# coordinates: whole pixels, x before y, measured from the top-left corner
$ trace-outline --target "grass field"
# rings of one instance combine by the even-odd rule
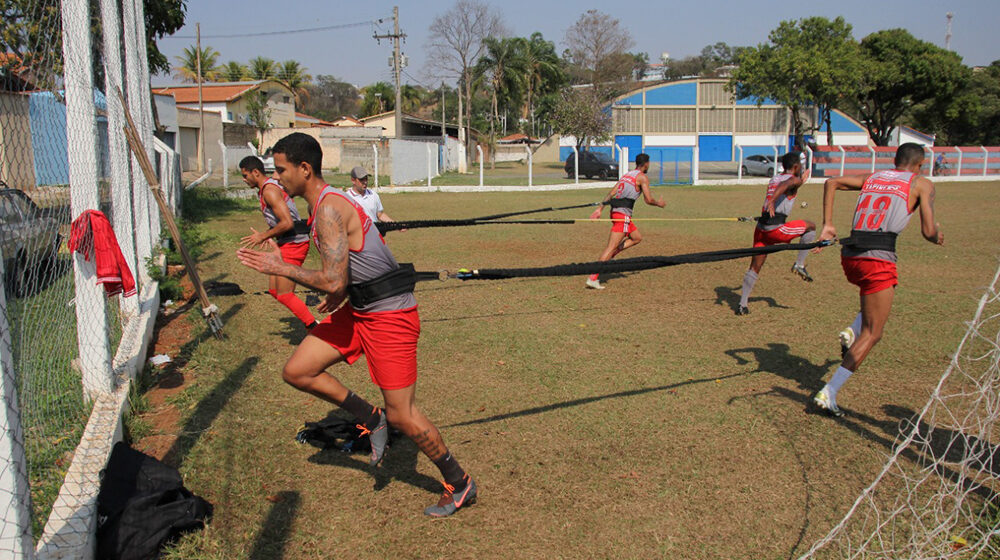
[[[239,265],[233,253],[240,237],[262,222],[253,202],[213,201],[204,194],[186,195],[198,211],[186,213],[209,237],[200,267],[202,279],[237,282],[248,294],[213,298],[225,321],[226,341],[206,336],[197,309],[189,312],[193,338],[185,345],[184,388],[163,404],[181,417],[171,460],[180,466],[187,486],[217,506],[209,528],[185,537],[168,552],[171,559],[468,558],[788,558],[800,553],[835,524],[882,464],[902,421],[924,405],[998,263],[1000,183],[939,184],[936,209],[948,244],[940,248],[921,240],[917,219],[899,239],[901,283],[884,339],[837,397],[849,414],[839,421],[808,412],[807,401],[840,363],[836,334],[857,312],[857,292],[843,277],[836,248],[808,257],[815,282],[807,285],[789,272],[795,253],[771,255],[750,301],[751,316],[734,316],[746,260],[675,267],[611,277],[601,293],[583,289],[584,277],[421,283],[417,291],[423,329],[420,343],[418,401],[480,487],[480,503],[447,520],[431,521],[421,514],[440,494],[437,469],[408,441],[396,442],[379,469],[370,471],[364,458],[297,444],[293,438],[300,424],[325,417],[331,407],[282,383],[280,367],[305,332],[281,305],[256,293],[267,281]],[[393,232],[386,239],[399,260],[414,262],[419,270],[537,266],[595,260],[607,241],[607,223],[570,225],[487,226]],[[387,211],[397,219],[450,218],[593,201],[593,191],[555,193],[401,194],[382,197]],[[661,255],[749,246],[753,227],[745,223],[640,221],[645,241],[624,256]],[[653,189],[669,203],[664,211],[639,204],[637,218],[727,217],[754,214],[763,198],[763,187],[675,187]],[[331,372],[366,398],[379,398],[362,361]],[[821,186],[808,185],[792,217],[820,221]],[[840,192],[835,221],[845,234],[856,197]],[[586,217],[586,209],[553,216]]]

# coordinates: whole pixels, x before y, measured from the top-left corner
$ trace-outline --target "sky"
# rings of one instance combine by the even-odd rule
[[[918,38],[944,47],[947,11],[953,13],[951,48],[970,66],[985,65],[1000,58],[1000,41],[995,30],[1000,21],[1000,0],[843,0],[831,2],[795,2],[763,0],[740,2],[713,0],[682,2],[663,0],[634,0],[626,6],[611,2],[599,4],[545,0],[486,1],[500,13],[513,36],[528,36],[537,30],[562,53],[565,33],[587,9],[596,9],[619,19],[635,40],[632,52],[646,52],[651,62],[658,62],[663,51],[675,59],[700,53],[702,47],[722,41],[734,47],[761,44],[780,21],[811,16],[843,17],[852,25],[856,39],[878,30],[903,27]],[[301,0],[269,1],[187,0],[186,25],[176,33],[157,42],[172,65],[185,47],[194,45],[195,23],[201,23],[202,44],[220,52],[219,64],[234,60],[244,63],[257,55],[279,60],[298,59],[311,75],[327,74],[360,87],[378,81],[393,81],[389,62],[392,52],[391,41],[376,42],[371,35],[392,32],[392,7],[399,4],[400,28],[407,35],[402,50],[410,62],[404,70],[403,83],[435,87],[442,81],[426,67],[429,28],[434,18],[454,6],[454,0],[386,1]],[[381,18],[384,22],[323,31],[298,32],[294,30],[369,22]],[[153,76],[154,85],[179,83],[173,76]]]

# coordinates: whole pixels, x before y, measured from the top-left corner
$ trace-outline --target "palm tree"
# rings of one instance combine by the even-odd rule
[[[175,57],[179,65],[174,68],[177,77],[186,82],[198,83],[199,79],[197,68],[198,49],[195,45],[184,49],[182,56]],[[208,45],[201,49],[201,81],[216,81],[218,74],[217,60],[220,54]]]
[[[248,75],[248,70],[247,66],[235,61],[230,61],[219,68],[219,79],[228,82],[237,82],[245,79]]]
[[[520,39],[527,72],[526,81],[527,90],[525,103],[522,109],[522,119],[531,118],[532,134],[534,134],[534,127],[535,101],[536,95],[545,95],[559,90],[567,82],[567,77],[562,61],[556,53],[554,43],[544,40],[540,32],[536,32],[531,35],[530,40]]]
[[[308,90],[304,87],[313,77],[306,72],[306,68],[301,65],[298,61],[292,60],[287,60],[279,65],[276,78],[287,86],[294,93],[297,104],[301,104],[303,98],[308,96]]]
[[[361,112],[362,117],[366,117],[393,110],[395,103],[394,90],[393,86],[385,82],[377,82],[361,89],[361,93],[363,97]]]
[[[249,61],[248,66],[249,76],[254,80],[271,80],[277,77],[278,68],[274,60],[265,57],[257,56]]]
[[[495,143],[496,133],[496,122],[499,118],[499,104],[502,95],[505,107],[516,104],[526,81],[527,71],[526,60],[519,46],[519,40],[508,38],[498,39],[490,37],[483,40],[486,47],[486,53],[481,57],[476,66],[476,74],[485,79],[491,90],[491,104],[492,116],[490,126],[490,140],[491,144]],[[491,154],[496,152],[492,149]]]

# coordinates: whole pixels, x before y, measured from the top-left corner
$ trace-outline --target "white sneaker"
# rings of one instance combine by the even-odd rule
[[[849,327],[848,327],[838,333],[838,336],[841,346],[842,359],[844,357],[849,349],[853,344],[855,340],[855,332]]]
[[[815,395],[812,402],[818,407],[826,412],[830,415],[836,417],[840,417],[844,416],[844,412],[838,407],[834,401],[832,401],[824,388]]]
[[[588,279],[586,283],[586,287],[591,289],[602,290],[606,288],[596,279]]]

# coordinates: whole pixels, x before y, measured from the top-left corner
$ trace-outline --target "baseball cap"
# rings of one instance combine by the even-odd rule
[[[364,168],[360,166],[355,166],[351,171],[351,178],[362,180],[368,177],[368,172]]]

